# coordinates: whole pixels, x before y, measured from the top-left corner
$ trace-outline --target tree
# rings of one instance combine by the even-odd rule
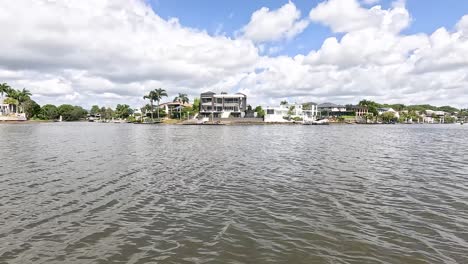
[[[187,95],[188,94],[179,93],[178,96],[175,97],[173,101],[175,102],[179,102],[180,103],[179,112],[179,119],[181,119],[182,109],[184,104],[189,103],[189,99]]]
[[[373,124],[374,120],[373,122],[374,118],[374,115],[372,113],[368,113],[364,116],[364,118],[365,116],[366,124],[370,122],[368,121],[372,121]]]
[[[115,113],[118,118],[124,119],[129,117],[133,112],[129,105],[123,104],[118,104],[116,107]]]
[[[151,100],[150,101],[151,109],[151,119],[154,120],[153,113],[154,111],[153,104],[156,100],[157,103],[158,112],[158,119],[160,118],[159,113],[159,109],[160,99],[161,101],[162,97],[166,97],[168,96],[166,91],[164,89],[160,88],[159,88],[149,92],[149,93],[142,98],[147,99]]]
[[[392,112],[385,112],[381,115],[383,123],[388,123],[396,121],[396,118],[394,113]]]
[[[103,110],[101,107],[101,109],[102,113],[101,113],[106,120],[112,119],[112,118],[114,115],[114,110],[112,108],[108,107]]]
[[[148,94],[143,96],[143,99],[148,99],[150,100],[151,112],[151,117],[152,121],[154,120],[154,116],[153,115],[154,109],[153,104],[155,100],[156,102],[157,96],[154,90],[153,90],[148,93]],[[117,112],[117,109],[116,110]]]
[[[292,118],[290,117],[294,114],[295,106],[293,105],[291,106],[290,106],[287,115],[288,113],[288,119]]]
[[[380,104],[376,103],[376,102],[364,99],[365,100],[361,100],[358,104],[360,106],[364,106],[368,108],[368,112],[373,114],[375,116],[379,115],[377,110],[380,106]]]
[[[90,111],[90,114],[93,115],[99,114],[101,111],[101,110],[98,105],[93,105]]]
[[[200,109],[200,99],[198,98],[194,98],[193,104],[192,107],[192,112],[194,113],[198,113]]]
[[[23,110],[26,115],[27,118],[31,118],[35,116],[38,116],[41,110],[41,106],[34,101],[35,100],[29,99],[23,102]]]
[[[58,118],[59,116],[58,108],[54,105],[49,104],[42,106],[40,111],[38,117],[43,120],[53,120]]]
[[[288,105],[288,102],[285,100],[284,100],[280,102],[280,105]]]
[[[86,117],[87,111],[81,107],[79,106],[73,106],[69,104],[65,104],[58,107],[58,114],[61,115],[63,120],[66,121],[76,121]]]
[[[168,96],[167,91],[161,88],[157,88],[159,89],[155,89],[154,91],[156,95],[157,107],[157,113],[158,121],[160,118],[160,113],[159,109],[160,101],[162,98],[162,97],[166,97]]]
[[[257,117],[262,118],[265,116],[265,112],[262,108],[261,106],[258,106],[253,110],[257,113]]]
[[[8,84],[4,83],[0,84],[0,94],[3,99],[4,94],[6,94],[11,88]]]
[[[11,97],[7,97],[9,98],[4,99],[3,103],[6,104],[10,105],[14,105],[15,107],[14,112],[17,112],[18,111],[18,107],[19,103],[18,100],[15,99]]]

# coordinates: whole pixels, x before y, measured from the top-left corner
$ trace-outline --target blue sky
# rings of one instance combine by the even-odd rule
[[[248,23],[253,12],[263,7],[267,7],[271,10],[275,10],[286,4],[288,0],[259,0],[251,1],[247,0],[235,1],[203,0],[194,1],[178,0],[147,0],[157,14],[166,19],[173,17],[178,18],[181,24],[185,26],[204,30],[213,35],[220,32],[224,33],[228,36],[234,36],[235,32]],[[440,27],[445,27],[450,31],[462,16],[468,13],[468,2],[464,0],[406,0],[406,6],[412,17],[412,23],[410,27],[404,30],[402,34],[426,33],[430,34]],[[326,37],[333,36],[340,36],[331,32],[329,28],[315,23],[313,23],[292,40],[273,43],[269,45],[280,45],[284,47],[278,54],[293,56],[300,53],[305,53],[313,49],[319,49]],[[307,17],[311,9],[317,5],[322,0],[297,0],[292,1],[301,12],[303,18]],[[381,0],[377,5],[381,5],[383,9],[390,8],[393,1]]]

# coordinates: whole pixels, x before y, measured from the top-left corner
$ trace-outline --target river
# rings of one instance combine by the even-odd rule
[[[46,123],[42,124],[0,124],[0,263],[264,263],[468,263],[468,125],[350,125],[310,126],[291,125],[237,126],[189,126],[80,123]]]

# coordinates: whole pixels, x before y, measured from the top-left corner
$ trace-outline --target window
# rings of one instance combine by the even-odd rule
[[[271,115],[274,114],[274,109],[267,109],[267,114]]]
[[[220,104],[222,103],[222,98],[217,98],[217,103]]]

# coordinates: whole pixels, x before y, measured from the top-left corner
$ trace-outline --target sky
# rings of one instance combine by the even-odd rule
[[[79,105],[89,108],[95,104],[112,107],[122,102],[138,108],[144,104],[143,95],[153,89],[163,87],[170,95],[162,101],[171,100],[179,93],[187,93],[192,99],[205,91],[246,93],[250,105],[274,106],[284,99],[293,102],[331,102],[343,104],[354,103],[364,99],[387,103],[450,105],[468,108],[468,6],[465,1],[455,0],[295,0],[220,1],[216,0],[87,0],[73,1],[33,0],[17,0],[0,3],[0,33],[3,39],[0,43],[0,83],[6,82],[12,87],[29,89],[38,103],[67,104]]]

